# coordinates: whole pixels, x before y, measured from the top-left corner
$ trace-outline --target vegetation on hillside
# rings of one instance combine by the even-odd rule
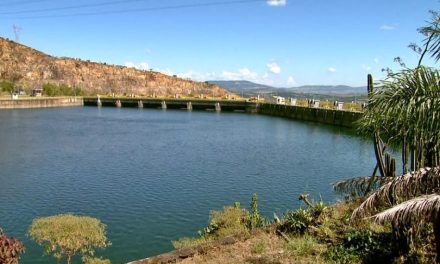
[[[9,81],[0,81],[0,92],[4,92],[9,94],[15,90],[15,84],[13,82]]]
[[[63,84],[59,85],[48,83],[47,83],[43,85],[43,92],[44,96],[81,96],[86,95],[84,91],[77,87],[71,87],[67,85]]]
[[[90,95],[78,87],[72,87],[65,84],[60,84],[60,85],[52,83],[45,83],[42,87],[44,96],[50,96],[48,97],[57,96],[81,96]],[[23,88],[18,85],[15,82],[3,80],[5,81],[0,81],[0,94],[6,95],[10,95],[12,93],[17,93],[21,91],[25,92],[26,95],[32,95],[32,89],[28,88]]]

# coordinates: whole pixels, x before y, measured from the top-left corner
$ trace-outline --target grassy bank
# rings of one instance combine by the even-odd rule
[[[323,202],[311,202],[304,195],[305,207],[289,211],[282,216],[274,216],[274,220],[255,221],[259,215],[255,208],[255,204],[248,210],[243,209],[237,203],[233,206],[226,206],[223,211],[212,211],[208,226],[199,231],[198,236],[190,238],[182,238],[172,243],[178,251],[176,258],[169,258],[165,261],[153,258],[142,263],[164,263],[176,261],[180,263],[435,263],[435,250],[432,242],[433,236],[431,227],[427,226],[422,240],[417,241],[413,248],[408,252],[403,254],[394,246],[391,226],[377,225],[369,218],[356,221],[352,221],[351,216],[354,210],[359,206],[363,199],[340,202],[327,207]],[[233,243],[217,242],[233,237]],[[190,252],[182,256],[182,252]]]

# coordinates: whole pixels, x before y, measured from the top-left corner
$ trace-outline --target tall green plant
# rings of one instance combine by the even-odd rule
[[[257,193],[254,193],[252,196],[250,207],[250,211],[247,218],[247,227],[250,229],[261,227],[264,225],[264,219],[260,214],[258,208],[258,197]]]

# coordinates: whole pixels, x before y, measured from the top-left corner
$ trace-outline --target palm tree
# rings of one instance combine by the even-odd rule
[[[434,229],[434,233],[436,244],[436,252],[437,250],[436,262],[440,264],[440,195],[436,194],[431,194],[418,197],[407,201],[373,216],[373,219],[378,223],[383,224],[387,222],[392,222],[394,226],[407,226],[417,224],[424,222],[432,222]]]
[[[440,138],[440,126],[438,114],[440,107],[440,72],[436,69],[422,66],[423,60],[429,53],[437,62],[440,58],[440,14],[431,10],[432,18],[427,25],[419,30],[425,37],[422,49],[415,44],[409,45],[419,56],[418,65],[413,69],[407,68],[400,58],[395,58],[405,69],[397,73],[390,72],[387,78],[375,92],[371,91],[367,108],[365,114],[359,123],[360,131],[375,135],[375,141],[402,144],[402,160],[404,173],[408,172],[409,168],[413,171],[426,166],[437,166],[440,162],[439,152]],[[378,163],[382,176],[392,176],[384,174],[383,157],[378,157]],[[369,85],[373,83],[369,77]]]
[[[412,163],[412,170],[428,166],[435,166],[440,164],[440,157],[439,153],[440,147],[440,120],[439,116],[440,112],[440,73],[437,69],[421,66],[414,69],[407,69],[395,74],[390,75],[373,94],[370,99],[364,115],[360,121],[359,126],[362,131],[369,133],[378,134],[385,142],[399,144],[404,144],[403,152],[408,154],[408,149],[411,150]],[[402,162],[407,165],[409,164],[407,159]]]
[[[375,142],[383,142],[402,146],[402,159],[404,175],[387,182],[382,180],[383,185],[366,199],[352,214],[352,220],[366,217],[375,214],[374,219],[380,223],[391,221],[395,232],[402,234],[403,227],[414,226],[416,219],[434,223],[437,251],[437,261],[440,262],[440,225],[438,216],[440,212],[440,196],[434,194],[440,194],[440,71],[434,68],[422,66],[422,62],[426,54],[430,54],[436,61],[440,60],[440,16],[437,12],[433,12],[432,21],[418,31],[426,36],[423,49],[412,43],[410,47],[420,55],[418,63],[414,69],[410,69],[401,64],[405,69],[397,73],[389,73],[388,78],[382,82],[380,87],[370,94],[367,108],[364,115],[358,124],[362,131],[375,136]],[[376,144],[376,155],[382,176],[393,176],[382,172],[391,172],[383,169],[383,149],[381,144]],[[383,209],[388,210],[379,213]]]

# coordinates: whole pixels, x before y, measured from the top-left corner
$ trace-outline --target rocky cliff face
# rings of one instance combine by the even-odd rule
[[[156,72],[139,70],[122,66],[110,65],[68,58],[59,58],[47,55],[43,53],[28,47],[0,37],[0,80],[12,81],[21,88],[27,89],[40,88],[46,83],[79,87],[85,92],[93,94],[110,94],[114,93],[118,95],[126,94],[167,96],[173,96],[176,94],[184,96],[191,94],[195,96],[202,94],[209,96],[225,96],[228,92],[217,85],[183,79]]]

